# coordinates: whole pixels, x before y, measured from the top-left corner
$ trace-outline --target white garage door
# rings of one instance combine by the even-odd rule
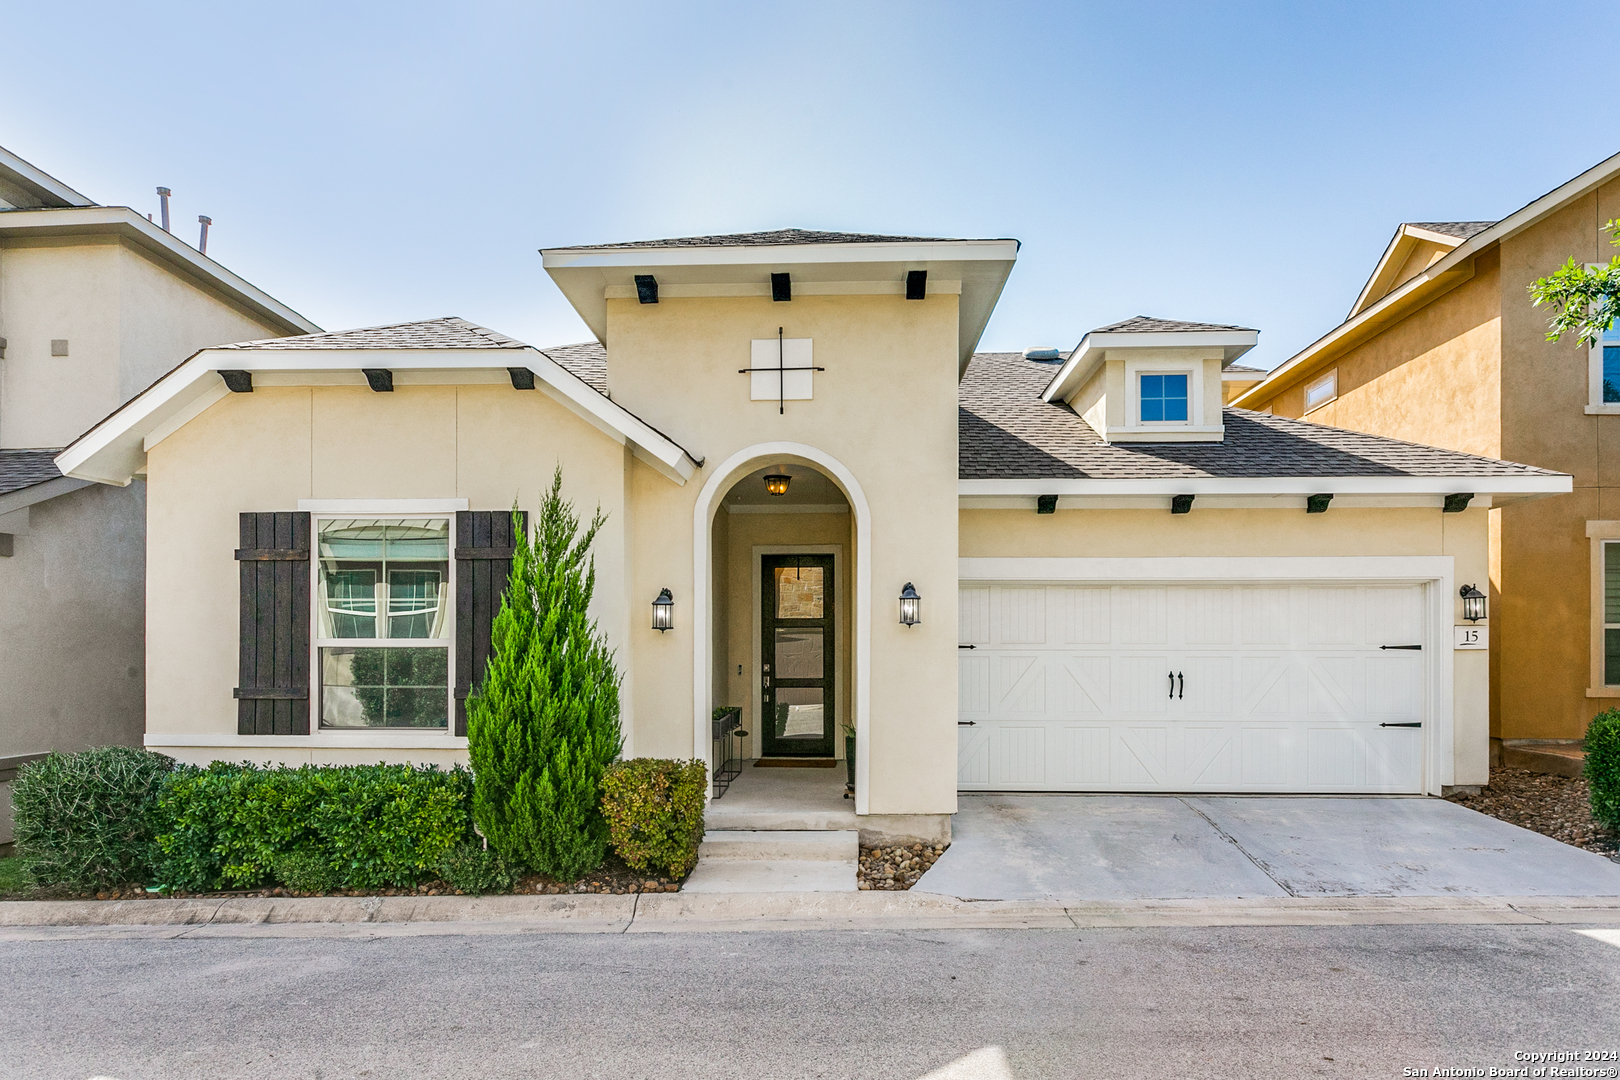
[[[1423,650],[1407,648],[1425,640],[1420,586],[1081,585],[963,586],[960,597],[959,786],[964,790],[1367,792],[1421,792],[1426,667]]]

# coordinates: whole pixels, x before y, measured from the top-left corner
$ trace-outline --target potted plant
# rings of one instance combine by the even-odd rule
[[[843,723],[840,726],[844,739],[845,756],[847,775],[845,798],[853,798],[855,790],[856,729],[851,724]]]

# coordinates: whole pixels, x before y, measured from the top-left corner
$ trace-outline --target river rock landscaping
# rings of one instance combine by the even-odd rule
[[[909,890],[950,845],[929,846],[918,843],[910,846],[872,847],[861,846],[857,875],[859,890],[896,891]]]
[[[1580,848],[1620,860],[1620,836],[1598,823],[1592,815],[1589,782],[1584,778],[1570,778],[1511,768],[1496,768],[1491,771],[1489,783],[1477,795],[1457,794],[1448,797],[1452,802]]]

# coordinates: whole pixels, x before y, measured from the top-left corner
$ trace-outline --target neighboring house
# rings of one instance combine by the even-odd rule
[[[576,507],[608,515],[595,547],[596,614],[621,663],[627,755],[710,758],[716,705],[742,705],[750,757],[829,760],[840,754],[842,724],[856,730],[855,811],[869,836],[945,837],[958,789],[1432,793],[1486,779],[1487,671],[1483,652],[1453,652],[1458,585],[1487,573],[1487,512],[1457,495],[1500,503],[1568,491],[1570,478],[1549,471],[1221,407],[1226,370],[1257,341],[1253,329],[1138,319],[1095,331],[1055,362],[973,352],[1018,253],[1016,240],[946,240],[789,231],[543,251],[544,265],[598,341],[542,351],[457,318],[204,349],[57,456],[68,476],[115,485],[145,471],[150,496],[147,745],[192,761],[465,761],[464,697],[481,674],[511,545],[511,506],[532,515],[557,463]]]
[[[139,744],[144,725],[145,490],[135,473],[111,487],[62,476],[52,461],[60,449],[199,348],[245,337],[308,333],[319,328],[127,207],[103,207],[0,148],[0,643],[0,784],[8,780],[20,761],[45,752],[114,743]],[[9,840],[9,794],[0,793],[0,843]]]
[[[1620,334],[1589,351],[1569,334],[1556,344],[1545,340],[1549,311],[1532,307],[1527,286],[1569,260],[1606,263],[1616,252],[1602,226],[1620,215],[1620,159],[1618,154],[1501,220],[1401,224],[1344,322],[1239,396],[1234,404],[1339,427],[1530,463],[1573,475],[1573,496],[1533,506],[1492,506],[1490,580],[1476,583],[1489,597],[1493,735],[1508,743],[1580,740],[1592,715],[1620,700],[1620,479],[1615,472],[1620,431]]]

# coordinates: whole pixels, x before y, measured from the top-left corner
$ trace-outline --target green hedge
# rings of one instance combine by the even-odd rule
[[[430,875],[446,853],[471,836],[471,774],[462,767],[447,771],[406,765],[270,767],[216,762],[206,769],[183,765],[170,776],[158,799],[157,873],[163,885],[190,891],[259,886],[275,878],[284,870],[300,884],[327,881],[349,888],[407,887]],[[319,873],[318,859],[331,875]]]
[[[639,871],[660,866],[679,878],[693,867],[703,835],[707,771],[703,762],[640,758],[616,762],[608,768],[602,780],[602,809],[609,826],[611,845],[628,866]]]
[[[1612,708],[1596,716],[1589,726],[1585,740],[1585,774],[1589,782],[1592,811],[1595,818],[1610,829],[1620,830],[1620,709]]]
[[[12,786],[16,852],[26,860],[30,874],[38,883],[84,889],[149,881],[152,870],[153,809],[161,787],[176,766],[172,758],[136,748],[114,746],[73,753],[54,753],[21,769]]]

